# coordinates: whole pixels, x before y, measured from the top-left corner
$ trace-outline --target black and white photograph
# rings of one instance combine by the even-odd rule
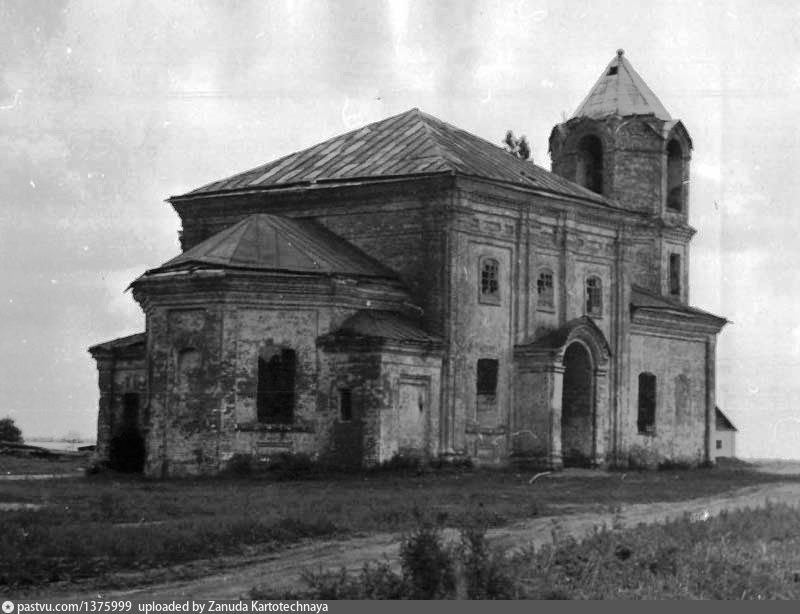
[[[800,3],[779,0],[0,0],[0,561],[2,612],[328,612],[343,600],[800,600],[800,206]]]

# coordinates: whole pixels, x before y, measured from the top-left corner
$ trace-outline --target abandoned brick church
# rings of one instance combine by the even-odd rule
[[[182,254],[135,279],[131,288],[146,317],[145,332],[91,347],[99,372],[98,458],[157,476],[216,473],[238,454],[260,459],[287,451],[343,465],[372,465],[402,454],[502,463],[522,459],[548,466],[655,464],[666,460],[697,463],[709,459],[715,422],[715,339],[727,320],[689,306],[689,169],[692,141],[684,125],[670,115],[619,50],[572,118],[554,127],[550,139],[552,173],[520,159],[493,144],[415,109],[367,126],[248,171],[169,199],[182,220]]]

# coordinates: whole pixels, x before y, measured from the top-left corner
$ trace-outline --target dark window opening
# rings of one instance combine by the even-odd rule
[[[479,359],[477,363],[477,395],[496,395],[498,376],[498,360],[494,359]]]
[[[497,260],[491,259],[483,259],[481,265],[481,297],[485,299],[499,300],[499,264]]]
[[[667,150],[668,155],[667,160],[667,207],[672,210],[679,212],[683,210],[683,203],[684,199],[683,192],[683,154],[680,145],[676,140],[672,140],[669,144]]]
[[[123,428],[137,428],[139,420],[139,393],[125,393],[123,397],[123,415],[122,420],[123,424]]]
[[[339,389],[339,408],[340,420],[346,422],[351,421],[353,416],[352,405],[352,390],[348,388]]]
[[[599,194],[603,194],[603,148],[602,143],[598,137],[593,135],[586,135],[578,142],[576,182],[581,185]]]
[[[607,74],[610,76],[612,75],[616,75],[618,72],[618,66],[614,66],[610,67]]]
[[[586,313],[589,315],[593,315],[597,316],[602,315],[602,283],[600,278],[594,276],[588,278],[586,281]]]
[[[718,450],[722,449],[722,441],[720,440],[716,440],[716,449]]]
[[[656,393],[656,376],[650,373],[640,373],[638,380],[638,410],[637,425],[639,434],[655,434]]]
[[[538,307],[554,307],[554,291],[553,274],[549,271],[543,271],[539,273],[537,283]]]
[[[257,417],[259,422],[268,423],[289,424],[293,422],[294,416],[296,364],[296,353],[292,350],[286,349],[273,355],[268,360],[258,357]]]
[[[681,292],[681,269],[680,254],[670,254],[669,259],[669,289],[670,295],[676,296],[680,296]]]

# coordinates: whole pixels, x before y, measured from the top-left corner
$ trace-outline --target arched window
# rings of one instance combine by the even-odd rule
[[[677,140],[672,139],[669,143],[667,149],[667,208],[678,212],[683,211],[684,207],[683,172],[683,153],[680,145]]]
[[[638,407],[637,426],[639,434],[655,434],[656,394],[656,376],[651,373],[644,372],[639,374],[638,381]]]
[[[500,297],[499,277],[500,267],[499,263],[496,259],[490,258],[481,258],[480,263],[480,298],[482,302],[499,303]]]
[[[577,157],[576,182],[585,187],[599,194],[603,194],[603,148],[601,140],[596,135],[586,135],[578,143]]]
[[[596,276],[591,276],[586,279],[586,315],[601,316],[603,311],[602,300],[602,282],[600,278]]]
[[[258,422],[274,424],[291,424],[294,419],[296,367],[296,354],[294,350],[284,349],[267,358],[258,357],[257,411]]]
[[[546,309],[554,307],[554,279],[553,272],[548,269],[543,269],[539,271],[537,282],[537,307]]]

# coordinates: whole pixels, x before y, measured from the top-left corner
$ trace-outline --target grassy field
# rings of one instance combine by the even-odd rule
[[[490,525],[501,525],[515,519],[593,509],[608,511],[623,503],[671,501],[711,495],[754,484],[793,478],[771,476],[733,468],[689,471],[609,473],[578,477],[543,478],[530,485],[530,474],[510,471],[472,470],[416,473],[404,471],[322,476],[312,479],[278,480],[270,476],[224,479],[199,479],[166,482],[106,475],[84,478],[35,481],[0,482],[0,508],[14,504],[41,505],[37,511],[0,511],[3,530],[0,535],[0,592],[57,582],[102,577],[111,572],[151,569],[219,555],[251,555],[268,552],[304,538],[411,529],[415,526],[415,510],[422,509],[441,523],[455,526],[477,513]]]

